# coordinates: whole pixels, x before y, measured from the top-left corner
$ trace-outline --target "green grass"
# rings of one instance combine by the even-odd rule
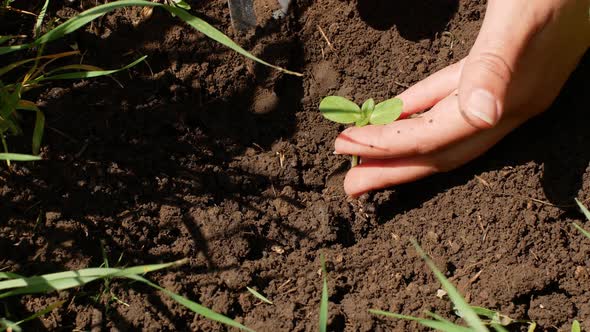
[[[273,302],[271,301],[263,295],[254,289],[250,288],[251,287],[246,287],[249,292],[254,296],[260,300],[268,304],[273,304]]]
[[[49,70],[49,66],[57,60],[77,55],[77,51],[65,52],[47,55],[43,54],[45,45],[76,31],[96,19],[116,9],[131,7],[145,7],[160,8],[169,12],[172,16],[177,17],[201,33],[247,58],[285,73],[298,76],[302,74],[273,65],[255,56],[244,49],[224,34],[203,20],[190,14],[185,8],[191,8],[185,2],[177,0],[169,1],[164,4],[143,0],[120,0],[100,5],[85,11],[56,26],[47,26],[47,32],[41,35],[45,15],[50,1],[46,0],[37,18],[32,34],[35,38],[33,42],[6,46],[2,45],[23,36],[0,36],[0,50],[0,55],[31,49],[36,50],[36,56],[8,64],[0,68],[0,134],[4,151],[0,158],[10,166],[10,161],[32,161],[37,159],[20,155],[13,154],[9,151],[5,136],[22,134],[19,111],[35,112],[35,120],[32,138],[32,155],[38,155],[41,146],[46,117],[34,103],[23,98],[26,92],[45,83],[57,80],[70,80],[85,79],[111,75],[135,66],[145,60],[145,55],[120,68],[107,70],[98,67],[85,64],[74,64],[62,66]],[[2,82],[4,74],[19,69],[31,65],[15,82]]]
[[[368,311],[373,314],[400,319],[415,321],[424,326],[432,328],[437,330],[449,332],[488,332],[489,330],[473,308],[468,304],[453,285],[448,280],[440,270],[436,266],[417,243],[413,241],[414,247],[418,253],[426,263],[447,293],[449,297],[454,304],[458,315],[467,323],[468,327],[458,325],[435,314],[431,313],[426,313],[430,318],[420,318],[392,313],[384,311],[372,309]],[[503,326],[493,326],[496,331],[503,331]]]
[[[186,259],[170,263],[137,266],[126,268],[114,268],[108,267],[90,268],[73,271],[60,272],[30,277],[23,277],[13,273],[4,272],[0,273],[0,286],[0,299],[12,296],[54,292],[83,286],[89,283],[101,280],[108,280],[120,278],[138,281],[162,292],[177,302],[195,313],[214,321],[246,331],[253,331],[253,330],[227,317],[186,298],[161,287],[142,276],[147,273],[175,267],[184,264]],[[15,327],[29,320],[34,319],[51,311],[62,304],[55,304],[21,321],[14,323],[4,319],[0,321],[0,331],[10,328],[15,332]]]
[[[320,304],[319,319],[319,332],[326,332],[327,328],[329,315],[328,310],[328,296],[329,298],[327,279],[327,273],[324,256],[322,254],[320,258],[321,259],[322,283],[322,291]]]
[[[515,320],[496,311],[481,307],[471,306],[468,304],[457,290],[446,278],[433,262],[417,243],[413,241],[416,250],[431,270],[444,289],[455,306],[456,314],[466,322],[467,326],[458,325],[434,313],[426,312],[427,318],[422,318],[398,314],[380,310],[370,309],[371,314],[392,318],[418,322],[419,324],[439,331],[448,332],[490,332],[489,328],[497,332],[507,332],[507,326],[517,323],[520,324],[529,324],[528,332],[535,332],[537,324],[534,322],[519,320]],[[574,320],[571,327],[571,332],[581,332],[581,327],[578,321]],[[590,213],[585,209],[585,213],[590,221]]]
[[[579,207],[582,212],[588,221],[590,221],[590,212],[584,204],[577,199],[575,199],[575,200]],[[590,232],[589,232],[576,223],[573,223],[573,226],[580,231],[583,235],[589,239],[590,239]]]

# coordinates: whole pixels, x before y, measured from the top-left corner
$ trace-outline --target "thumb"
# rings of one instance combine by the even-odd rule
[[[535,17],[530,0],[489,0],[485,18],[480,32],[472,49],[466,60],[459,85],[459,103],[460,109],[466,121],[477,128],[485,129],[495,126],[503,115],[506,94],[519,58],[532,36],[536,28]]]

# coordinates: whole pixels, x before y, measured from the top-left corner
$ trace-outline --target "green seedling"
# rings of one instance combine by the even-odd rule
[[[319,321],[319,332],[326,332],[328,325],[328,301],[329,295],[328,290],[327,275],[327,271],[323,254],[320,258],[321,259],[322,283],[322,291],[320,304]]]
[[[576,202],[578,206],[587,219],[589,222],[590,220],[590,212],[584,204],[577,199],[575,199]],[[573,223],[573,226],[577,229],[585,236],[589,239],[590,239],[590,232],[589,232],[576,223]]]
[[[249,287],[246,287],[249,292],[254,296],[265,303],[272,305],[274,303],[271,301],[263,295],[254,289]]]
[[[334,122],[344,124],[354,124],[358,127],[362,127],[368,125],[384,125],[392,123],[401,116],[403,108],[403,104],[402,100],[397,98],[389,99],[377,104],[372,98],[365,101],[360,107],[355,103],[343,97],[337,96],[327,96],[321,102],[319,108],[322,115],[327,119]],[[352,156],[352,167],[358,166],[358,156]]]

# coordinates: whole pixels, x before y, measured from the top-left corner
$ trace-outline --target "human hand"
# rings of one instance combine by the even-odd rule
[[[487,13],[478,37],[468,56],[459,62],[443,69],[411,87],[398,96],[404,103],[403,119],[389,125],[348,128],[339,135],[335,143],[335,153],[361,156],[362,163],[349,171],[343,184],[347,194],[354,196],[373,190],[416,180],[438,172],[452,170],[482,154],[519,125],[548,108],[590,45],[590,0],[488,0]],[[430,110],[416,117],[407,117],[430,108]]]

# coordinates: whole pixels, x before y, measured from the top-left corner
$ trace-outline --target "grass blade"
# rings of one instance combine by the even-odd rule
[[[75,16],[38,38],[32,43],[6,47],[0,47],[0,55],[28,48],[46,43],[60,38],[79,29],[79,28],[109,12],[119,8],[136,6],[147,7],[160,7],[175,15],[197,30],[214,40],[240,54],[255,61],[285,73],[297,76],[302,76],[302,74],[287,70],[269,63],[260,59],[248,52],[224,34],[203,20],[192,15],[185,10],[181,8],[144,0],[120,0],[94,7]]]
[[[6,272],[0,272],[0,280],[5,279],[10,279],[21,278],[23,277],[19,275],[14,273]]]
[[[39,14],[38,14],[36,22],[34,28],[34,35],[35,37],[39,36],[44,18],[49,4],[49,0],[46,0]]]
[[[440,270],[436,266],[433,261],[429,258],[416,241],[413,240],[412,242],[418,253],[425,261],[428,266],[433,272],[445,291],[447,292],[449,297],[461,314],[462,317],[473,330],[477,332],[488,332],[488,330],[473,309],[467,303],[453,285],[448,281]]]
[[[491,325],[494,330],[498,332],[508,332],[508,331],[503,325],[496,323],[492,323]]]
[[[80,79],[97,77],[109,75],[122,71],[126,70],[136,65],[145,60],[148,56],[142,56],[142,57],[125,66],[118,69],[110,70],[93,70],[87,71],[73,72],[58,74],[51,76],[51,73],[59,70],[63,70],[64,67],[59,68],[51,72],[47,76],[40,77],[37,81],[38,82],[49,80],[74,79]],[[77,66],[71,68],[77,68],[79,69],[84,67]],[[92,68],[91,66],[87,68]]]
[[[273,302],[269,300],[260,293],[254,289],[250,288],[251,287],[246,287],[249,292],[257,298],[262,301],[268,304],[273,304]]]
[[[585,205],[576,198],[575,200],[578,205],[580,209],[583,213],[589,222],[590,220],[590,212]],[[590,239],[590,232],[586,231],[586,230],[576,223],[573,223],[573,226],[577,229],[585,236]]]
[[[0,76],[18,67],[28,63],[37,61],[43,59],[49,59],[53,60],[61,58],[75,55],[79,54],[79,51],[69,51],[55,54],[39,56],[32,58],[26,59],[12,63],[0,68]]]
[[[0,35],[0,45],[1,45],[12,39],[20,38],[24,38],[27,36],[23,35],[8,35],[4,36]]]
[[[3,332],[9,330],[7,329],[11,329],[11,332],[22,332],[22,330],[16,323],[11,321],[4,318],[0,318],[0,332]]]
[[[238,328],[246,331],[253,332],[253,330],[229,318],[214,311],[188,299],[179,295],[159,286],[140,276],[136,275],[128,275],[127,278],[128,278],[142,282],[154,288],[163,292],[170,297],[180,304],[186,307],[192,311],[198,314],[211,320],[217,321],[226,325]]]
[[[83,285],[92,281],[107,278],[125,278],[139,281],[165,293],[177,302],[194,312],[207,318],[234,327],[250,332],[254,332],[253,330],[229,318],[188,299],[172,292],[153,283],[139,275],[145,273],[159,270],[183,264],[187,260],[182,260],[170,263],[137,266],[123,269],[113,268],[92,268],[48,274],[42,276],[25,278],[14,274],[5,272],[0,274],[0,278],[4,276],[11,279],[0,282],[0,290],[5,289],[13,289],[0,295],[0,298],[20,294],[27,294],[57,290],[61,290]],[[0,321],[3,324],[7,327],[15,326],[28,320],[36,318],[53,310],[63,303],[59,302],[17,323],[5,321]]]
[[[586,231],[586,230],[576,223],[573,223],[573,226],[580,231],[583,235],[589,239],[590,239],[590,232]]]
[[[319,328],[320,332],[327,332],[328,314],[328,296],[327,271],[325,265],[325,260],[323,254],[320,256],[323,282],[321,300],[320,304],[319,323]]]
[[[0,298],[23,294],[47,292],[67,289],[84,285],[95,280],[107,278],[120,278],[132,275],[142,274],[172,267],[182,264],[187,260],[183,260],[175,262],[160,264],[146,265],[127,268],[123,269],[113,268],[90,268],[73,271],[60,272],[38,276],[12,279],[3,281],[0,281],[0,290],[8,290],[7,292],[0,294]]]
[[[41,160],[41,157],[32,155],[13,153],[0,153],[0,160],[17,161],[24,161],[22,162],[31,161],[36,161]]]
[[[434,320],[426,319],[403,315],[393,313],[379,310],[370,309],[369,312],[372,314],[384,316],[392,318],[400,319],[404,320],[415,321],[422,325],[438,330],[448,332],[473,332],[473,330],[469,328],[457,325],[445,320]]]
[[[583,203],[576,198],[575,200],[581,210],[587,219],[589,222],[590,220],[590,212]]]
[[[40,151],[41,144],[43,136],[45,123],[45,118],[44,114],[40,111],[39,110],[36,114],[36,118],[32,137],[32,150],[34,155],[38,155]]]
[[[36,118],[32,138],[32,150],[34,155],[39,154],[41,144],[44,130],[45,121],[45,117],[36,104],[30,101],[26,100],[20,100],[16,108],[20,110],[26,110],[36,112]]]
[[[203,20],[194,16],[193,16],[183,9],[175,7],[165,6],[165,9],[174,14],[184,21],[210,38],[228,47],[238,53],[250,59],[277,70],[289,74],[296,76],[303,76],[301,73],[293,72],[271,64],[254,56],[245,50],[224,34]]]
[[[59,301],[52,304],[40,311],[35,313],[32,315],[26,318],[15,323],[17,326],[28,321],[33,320],[42,316],[52,311],[61,306],[66,302],[64,301]]]

